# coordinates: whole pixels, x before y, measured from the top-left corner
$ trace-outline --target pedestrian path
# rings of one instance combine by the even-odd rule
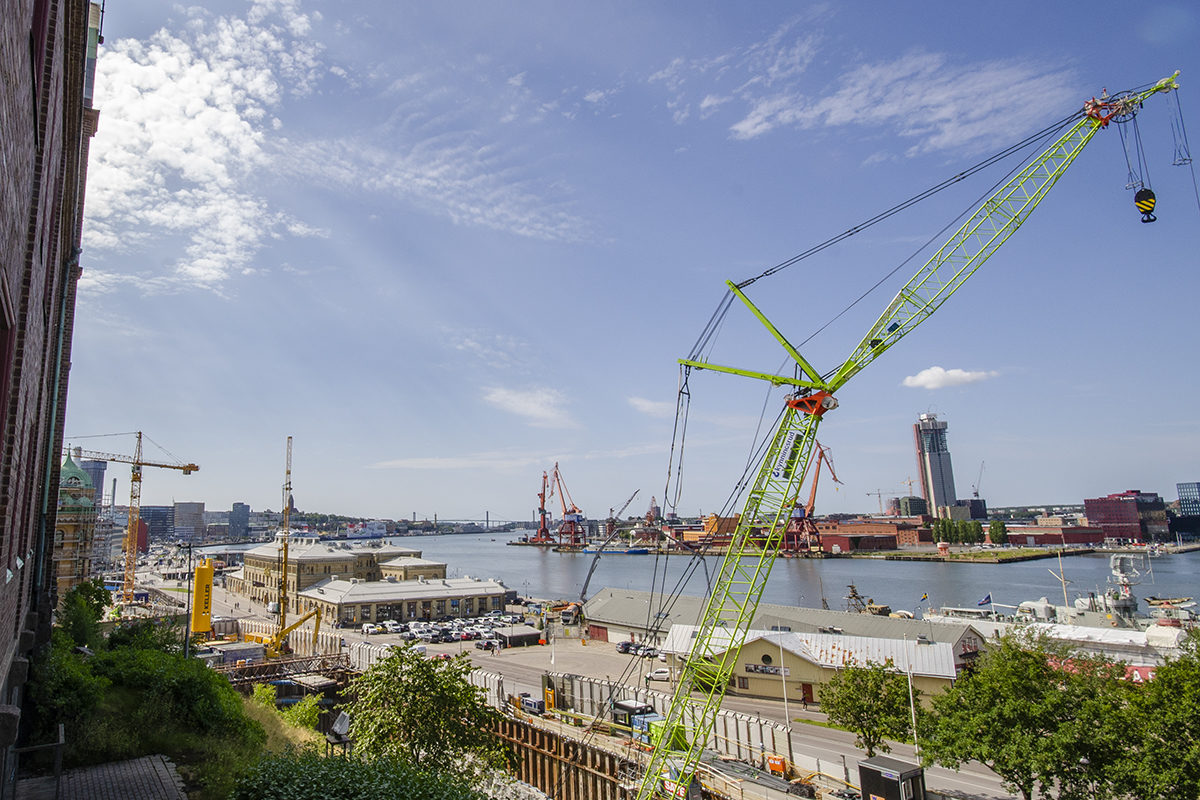
[[[60,800],[187,800],[180,777],[173,763],[161,754],[131,760],[69,770],[61,776]],[[52,776],[17,781],[15,800],[54,800],[56,779]]]

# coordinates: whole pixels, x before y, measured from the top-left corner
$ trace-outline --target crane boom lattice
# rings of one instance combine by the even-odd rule
[[[1087,102],[1077,122],[1011,180],[985,201],[901,290],[840,367],[825,380],[733,283],[727,284],[792,357],[803,377],[784,377],[681,358],[685,367],[708,369],[762,379],[776,385],[795,386],[760,466],[705,608],[690,653],[686,656],[665,722],[665,731],[655,748],[639,788],[638,800],[681,797],[691,787],[702,751],[713,736],[713,724],[778,551],[794,499],[812,462],[817,428],[824,412],[838,406],[833,393],[937,310],[980,266],[1015,232],[1101,127],[1136,113],[1142,102],[1153,94],[1178,89],[1174,74],[1146,90]],[[685,743],[680,750],[670,750],[679,733]]]

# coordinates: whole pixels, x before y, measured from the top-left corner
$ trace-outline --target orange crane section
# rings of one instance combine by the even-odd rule
[[[583,528],[583,513],[574,503],[562,480],[558,462],[554,467],[552,480],[553,484],[552,490],[557,489],[562,509],[562,521],[558,530],[558,539],[559,545],[580,546],[586,543],[586,533]]]
[[[803,508],[796,502],[794,511],[786,531],[782,549],[787,552],[802,554],[821,552],[820,534],[813,520],[815,501],[822,463],[827,466],[833,481],[838,484],[842,483],[837,477],[831,460],[828,455],[829,448],[815,441],[816,465],[808,502]]]

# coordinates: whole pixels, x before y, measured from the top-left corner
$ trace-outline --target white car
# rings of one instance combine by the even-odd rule
[[[653,670],[647,675],[650,680],[662,680],[666,681],[672,679],[672,669],[665,667],[661,667]]]
[[[393,620],[387,620],[382,623],[382,627],[389,633],[394,634],[402,633],[405,629],[403,625]]]
[[[371,635],[383,633],[384,629],[378,625],[371,623],[363,623],[361,629],[362,635]]]

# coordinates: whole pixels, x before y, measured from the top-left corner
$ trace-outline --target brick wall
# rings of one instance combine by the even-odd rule
[[[10,746],[15,738],[30,654],[37,643],[48,639],[52,599],[53,571],[50,557],[67,376],[70,325],[73,314],[82,203],[84,122],[83,89],[89,4],[83,0],[8,0],[0,21],[0,273],[0,547],[0,746]]]

